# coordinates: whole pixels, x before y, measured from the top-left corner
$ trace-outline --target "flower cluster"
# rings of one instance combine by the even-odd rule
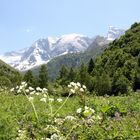
[[[96,122],[97,122],[102,119],[99,114],[98,116],[95,112],[95,110],[89,107],[85,106],[84,108],[78,108],[76,111],[76,112],[78,115],[79,116],[80,115],[83,119],[83,120],[86,124],[91,125]]]
[[[85,117],[89,117],[95,113],[95,110],[89,107],[85,106],[84,109],[80,108],[78,108],[76,112],[78,113],[76,114],[81,114]]]
[[[20,130],[22,129],[18,130],[18,137],[15,139],[18,140],[27,139],[26,134],[26,130]]]
[[[84,93],[86,90],[86,86],[85,85],[81,85],[78,81],[77,83],[71,82],[68,86],[69,90],[70,88],[70,93],[73,94],[80,92]]]
[[[53,134],[52,134],[50,138],[44,138],[46,139],[42,138],[41,140],[64,140],[64,137],[61,136],[55,133]]]

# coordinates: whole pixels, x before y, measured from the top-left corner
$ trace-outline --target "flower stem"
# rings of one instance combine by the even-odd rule
[[[53,115],[54,116],[58,113],[60,109],[64,106],[71,94],[69,94],[63,103],[56,111]]]

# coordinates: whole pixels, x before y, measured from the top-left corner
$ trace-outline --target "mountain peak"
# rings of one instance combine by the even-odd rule
[[[125,30],[117,28],[113,26],[109,26],[109,29],[107,35],[107,39],[108,41],[112,41],[119,38],[119,37],[125,33]]]

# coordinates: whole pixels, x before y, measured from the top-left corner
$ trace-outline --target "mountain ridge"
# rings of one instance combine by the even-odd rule
[[[78,34],[73,33],[73,34],[64,35],[58,38],[58,37],[52,38],[54,37],[42,38],[44,39],[39,39],[32,44],[31,47],[26,48],[21,50],[17,52],[9,52],[2,55],[0,55],[0,59],[1,59],[13,67],[21,71],[25,71],[37,66],[48,63],[49,61],[55,57],[63,55],[70,53],[84,52],[94,41],[96,39],[97,41],[97,36],[93,38],[90,38],[84,35]],[[124,33],[124,30],[118,29],[114,27],[109,28],[109,29],[107,37],[103,37],[104,39],[104,41],[99,43],[103,43],[103,46],[105,42],[109,43],[111,41],[117,38],[122,34]],[[113,34],[111,37],[111,33],[113,32]],[[116,35],[115,37],[115,33],[116,31]],[[112,36],[112,40],[110,39]]]

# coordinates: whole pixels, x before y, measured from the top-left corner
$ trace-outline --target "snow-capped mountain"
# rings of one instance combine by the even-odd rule
[[[51,59],[57,56],[62,55],[69,53],[73,53],[85,51],[89,45],[90,45],[93,40],[94,39],[78,34],[71,34],[67,35],[64,35],[59,38],[55,38],[49,37],[45,39],[40,39],[33,43],[31,47],[25,49],[18,52],[10,52],[0,56],[0,59],[4,60],[6,62],[17,69],[23,71],[27,70],[39,65],[46,63]]]
[[[36,66],[46,63],[52,59],[53,58],[57,56],[63,55],[69,53],[73,53],[82,52],[86,50],[92,43],[92,42],[96,42],[96,40],[98,40],[98,44],[101,44],[108,43],[113,40],[120,37],[123,33],[124,35],[124,30],[123,30],[110,26],[109,29],[107,36],[108,37],[102,37],[104,38],[100,43],[99,39],[95,39],[98,37],[90,38],[89,37],[79,34],[74,34],[64,35],[58,38],[49,37],[45,39],[40,39],[34,42],[31,46],[31,47],[26,48],[17,52],[11,52],[0,55],[0,59],[1,59],[13,67],[21,71],[25,71],[30,69]]]
[[[107,39],[108,41],[112,41],[118,38],[125,33],[125,30],[116,28],[117,27],[109,26],[108,34],[107,35]]]

